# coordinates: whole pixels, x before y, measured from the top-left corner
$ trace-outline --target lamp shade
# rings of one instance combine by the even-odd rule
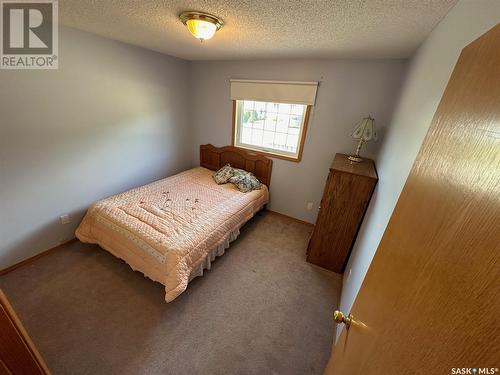
[[[350,135],[352,138],[365,141],[375,140],[376,142],[377,138],[377,134],[375,126],[375,120],[369,116],[361,120],[361,121]]]

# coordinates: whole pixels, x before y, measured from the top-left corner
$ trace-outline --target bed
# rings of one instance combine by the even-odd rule
[[[127,263],[133,269],[141,272],[150,279],[159,282],[165,286],[165,300],[170,303],[185,290],[190,280],[203,274],[204,269],[210,269],[211,262],[228,248],[230,242],[236,239],[242,226],[267,204],[269,197],[268,189],[270,182],[272,166],[272,160],[263,156],[229,146],[218,148],[211,145],[200,145],[200,166],[132,190],[99,201],[91,206],[76,231],[77,238],[83,242],[96,244]],[[214,172],[228,163],[232,166],[253,173],[263,185],[261,189],[242,194],[231,184],[217,185],[212,177]]]

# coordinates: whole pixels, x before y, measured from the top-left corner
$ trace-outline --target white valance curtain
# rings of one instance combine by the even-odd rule
[[[309,105],[314,105],[317,91],[318,82],[299,82],[277,81],[248,80],[230,79],[231,91],[231,100],[248,100],[274,102],[289,103]]]

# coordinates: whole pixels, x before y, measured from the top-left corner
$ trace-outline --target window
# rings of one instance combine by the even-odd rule
[[[302,157],[302,153],[311,107],[315,104],[318,82],[262,81],[258,80],[230,79],[231,97],[233,101],[233,129],[232,140],[234,146],[261,152],[280,158],[299,162]]]
[[[310,106],[303,104],[281,103],[250,100],[236,100],[234,103],[234,145],[242,148],[259,151],[295,161],[300,161],[302,152],[303,142],[306,133],[309,110]]]

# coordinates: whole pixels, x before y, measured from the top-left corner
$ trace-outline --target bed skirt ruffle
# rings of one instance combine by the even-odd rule
[[[203,276],[204,270],[211,270],[211,264],[217,256],[221,256],[226,252],[224,251],[230,247],[230,243],[237,239],[240,233],[239,229],[234,230],[236,231],[231,232],[221,244],[209,252],[205,258],[191,273],[189,277],[189,282],[195,278],[199,276]]]

